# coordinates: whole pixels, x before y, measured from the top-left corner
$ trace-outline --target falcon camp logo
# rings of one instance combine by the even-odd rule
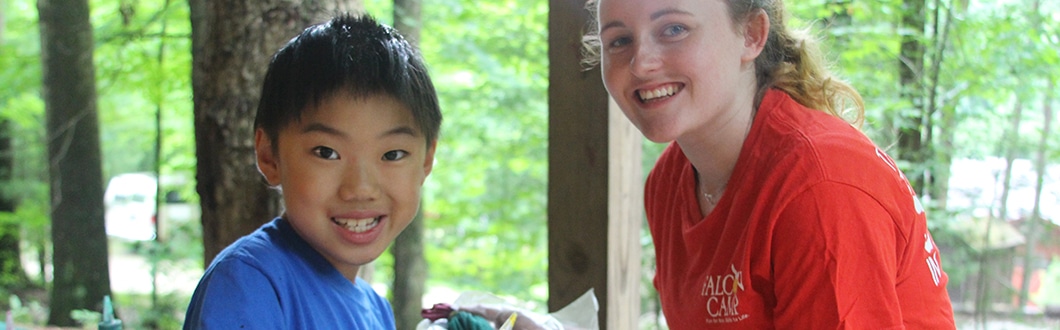
[[[706,320],[707,324],[734,323],[750,317],[746,314],[739,313],[739,293],[745,290],[743,280],[742,271],[738,271],[734,265],[730,265],[731,273],[719,275],[708,275],[705,280],[701,292],[701,296],[707,297],[705,308],[708,316]]]

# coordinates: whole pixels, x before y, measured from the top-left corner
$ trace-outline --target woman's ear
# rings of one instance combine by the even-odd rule
[[[280,185],[280,175],[278,155],[276,153],[277,148],[273,146],[270,139],[263,129],[257,129],[255,132],[255,150],[258,169],[270,186],[274,187]]]
[[[742,60],[746,62],[753,62],[759,55],[765,47],[770,31],[770,20],[768,15],[764,9],[758,9],[749,14],[744,25],[745,48]]]

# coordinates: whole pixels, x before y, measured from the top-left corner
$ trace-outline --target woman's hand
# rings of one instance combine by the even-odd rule
[[[506,322],[513,313],[517,313],[516,321],[512,330],[548,330],[550,329],[538,323],[530,317],[518,311],[502,307],[479,305],[471,305],[473,306],[460,307],[459,310],[468,312],[480,316],[493,323],[494,327],[498,328]]]

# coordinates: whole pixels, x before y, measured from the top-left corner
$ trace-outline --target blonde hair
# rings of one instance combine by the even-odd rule
[[[804,31],[791,31],[785,24],[786,11],[781,0],[726,0],[733,25],[745,22],[755,11],[762,9],[770,19],[769,35],[761,54],[755,60],[757,89],[754,103],[757,108],[766,91],[772,88],[783,90],[797,102],[809,108],[820,110],[847,121],[856,127],[860,127],[864,120],[864,104],[860,95],[852,86],[831,73],[816,41]],[[587,32],[583,35],[582,62],[587,67],[597,66],[600,61],[600,42],[597,22],[591,21],[587,27]],[[599,0],[589,0],[585,6],[592,14],[593,20],[596,19]]]

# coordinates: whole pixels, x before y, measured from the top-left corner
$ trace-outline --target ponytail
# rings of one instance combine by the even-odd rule
[[[755,107],[759,104],[766,91],[773,88],[779,89],[787,93],[797,102],[809,108],[821,110],[847,121],[856,127],[860,127],[864,120],[864,104],[860,95],[854,88],[831,73],[817,43],[804,31],[790,31],[785,24],[785,11],[781,0],[729,0],[729,8],[734,22],[745,21],[754,10],[763,9],[770,19],[770,27],[769,36],[762,52],[755,60],[757,87]]]

